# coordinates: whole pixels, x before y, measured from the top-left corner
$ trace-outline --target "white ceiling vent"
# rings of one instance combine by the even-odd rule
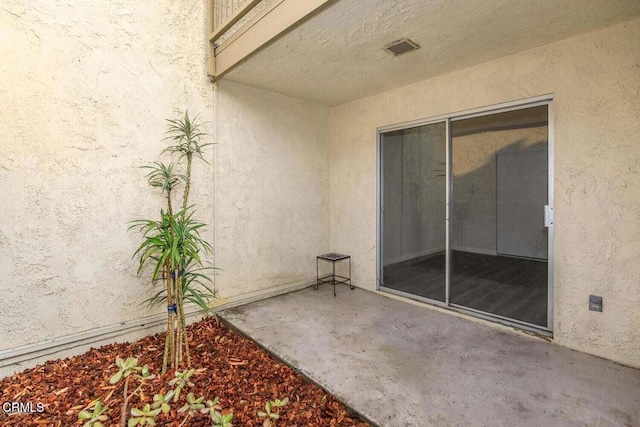
[[[395,56],[399,56],[416,50],[420,48],[418,44],[407,38],[404,38],[393,42],[386,46],[385,49],[386,50]]]

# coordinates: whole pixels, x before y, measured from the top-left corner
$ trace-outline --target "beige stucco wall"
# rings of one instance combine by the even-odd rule
[[[162,204],[161,194],[149,192],[141,165],[156,159],[164,145],[165,117],[175,117],[178,109],[202,114],[203,120],[211,121],[212,89],[206,75],[205,0],[190,2],[162,0],[152,3],[135,1],[77,2],[42,0],[23,2],[0,0],[0,173],[0,277],[0,351],[149,315],[150,311],[138,305],[151,294],[136,275],[136,264],[131,258],[140,236],[127,232],[129,219],[156,215]],[[213,220],[212,166],[197,164],[192,201],[199,204],[199,217],[210,224]],[[204,233],[206,239],[213,239],[213,227]]]
[[[216,274],[216,285],[222,297],[230,297],[283,285],[309,282],[315,279],[315,256],[329,249],[329,174],[327,133],[328,107],[307,102],[223,80],[219,84],[216,97],[216,121],[218,125],[215,150],[216,188],[216,266],[221,269]]]
[[[554,338],[557,343],[634,366],[640,366],[640,211],[640,119],[640,20],[636,20],[555,43],[332,108],[329,117],[329,141],[331,176],[331,249],[352,254],[354,261],[354,284],[371,290],[375,289],[376,273],[376,127],[552,93],[555,107],[555,247]],[[604,296],[604,311],[599,313],[588,311],[589,294]]]

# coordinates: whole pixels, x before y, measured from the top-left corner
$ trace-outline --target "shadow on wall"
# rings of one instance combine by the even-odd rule
[[[522,129],[510,131],[499,131],[503,135],[492,135],[498,132],[485,132],[453,138],[453,171],[451,221],[452,249],[471,252],[508,255],[542,259],[547,259],[547,234],[544,224],[544,207],[548,199],[548,156],[546,134],[546,126],[533,129],[535,138],[540,130],[546,138],[529,143],[531,137],[511,138],[506,134],[521,133]]]

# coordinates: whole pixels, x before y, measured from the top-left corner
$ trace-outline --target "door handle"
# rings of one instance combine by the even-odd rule
[[[552,227],[554,222],[554,208],[548,205],[544,205],[544,226],[547,228]]]

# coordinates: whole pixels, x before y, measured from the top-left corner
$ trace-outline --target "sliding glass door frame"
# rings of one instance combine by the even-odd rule
[[[377,128],[377,215],[377,289],[381,291],[481,318],[486,320],[535,332],[543,335],[552,336],[554,321],[554,306],[553,302],[554,286],[554,163],[554,116],[552,95],[544,95],[536,97],[428,118],[381,127]],[[548,215],[546,215],[548,243],[547,326],[544,327],[454,304],[450,300],[451,260],[451,200],[453,192],[452,149],[452,122],[472,118],[541,106],[548,106]],[[415,127],[435,124],[445,123],[446,164],[445,255],[445,302],[439,301],[396,290],[385,286],[383,280],[383,223],[384,203],[383,180],[384,173],[383,150],[383,134]]]
[[[384,174],[383,149],[383,134],[395,131],[399,131],[415,127],[439,124],[445,123],[445,141],[449,140],[450,124],[448,118],[444,117],[438,117],[430,119],[420,120],[382,127],[377,129],[377,244],[377,273],[376,288],[381,291],[393,294],[402,297],[415,300],[442,307],[449,307],[448,280],[448,274],[449,270],[448,265],[445,269],[445,302],[420,296],[398,290],[384,286],[383,279],[383,226],[384,204],[383,180]],[[446,221],[445,240],[445,262],[448,263],[449,237],[449,228],[448,221]],[[446,180],[448,185],[449,160],[450,150],[447,143],[445,156],[446,162]],[[446,197],[446,211],[445,218],[448,218],[449,191],[445,191]]]

